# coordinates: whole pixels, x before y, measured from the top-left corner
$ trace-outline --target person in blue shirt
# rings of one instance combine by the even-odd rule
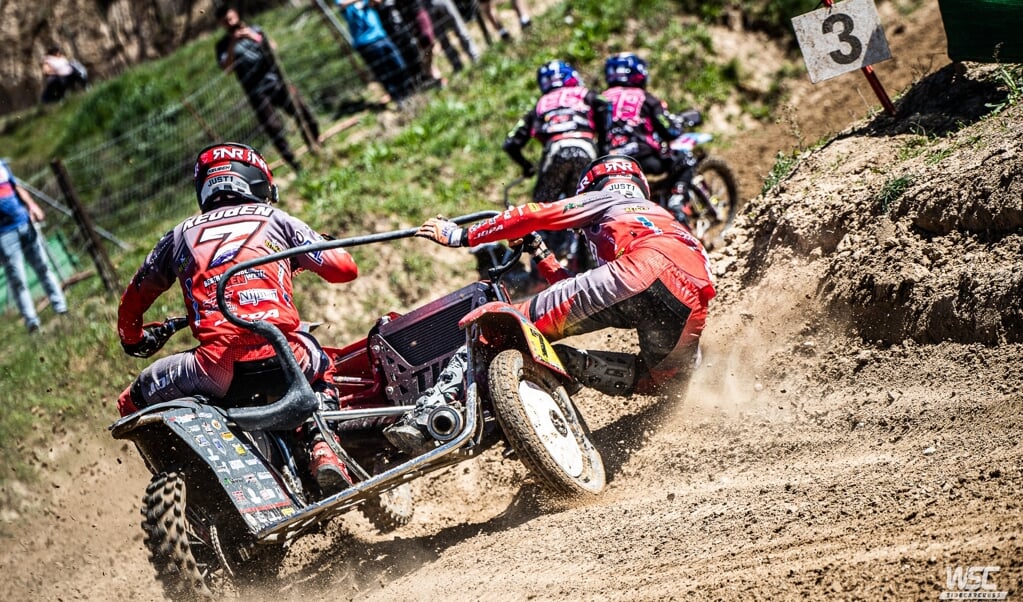
[[[68,309],[59,280],[49,264],[43,244],[43,240],[34,222],[41,221],[46,216],[26,190],[19,185],[5,161],[0,160],[0,259],[16,304],[30,333],[36,332],[41,326],[28,285],[24,263],[27,259],[44,289],[56,314],[65,314]]]
[[[371,4],[369,0],[335,0],[348,24],[353,46],[395,102],[400,103],[410,94],[412,83],[406,65],[398,49],[386,33],[377,10]]]

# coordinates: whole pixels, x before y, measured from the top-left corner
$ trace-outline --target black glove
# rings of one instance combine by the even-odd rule
[[[182,317],[170,318],[164,322],[152,323],[143,326],[143,337],[139,342],[132,344],[122,343],[122,347],[125,353],[134,357],[143,358],[148,358],[160,350],[174,333],[187,325],[187,319]]]
[[[551,254],[542,237],[536,232],[532,232],[522,238],[522,246],[523,252],[533,255],[536,259],[541,260]]]
[[[532,177],[536,174],[536,167],[532,164],[527,164],[522,166],[523,167],[522,171],[523,177],[527,178]]]
[[[153,355],[163,346],[163,342],[155,334],[144,328],[142,338],[139,342],[130,344],[122,341],[121,345],[125,353],[134,357],[141,358],[147,358]]]

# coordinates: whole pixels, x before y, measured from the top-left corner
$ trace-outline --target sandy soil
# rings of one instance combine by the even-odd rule
[[[974,66],[959,76],[948,65],[937,6],[927,3],[908,17],[881,5],[894,60],[876,66],[883,83],[899,101],[899,118],[884,116],[862,76],[853,73],[819,85],[801,84],[792,89],[790,109],[775,123],[738,133],[723,154],[739,171],[749,204],[724,251],[711,256],[720,287],[703,340],[704,362],[686,395],[619,400],[584,391],[577,396],[608,466],[609,488],[591,503],[567,509],[549,509],[520,465],[488,456],[415,483],[417,506],[413,522],[390,535],[376,535],[356,512],[343,516],[322,533],[303,539],[289,555],[279,589],[265,592],[266,600],[789,600],[939,599],[950,568],[997,565],[989,581],[1012,600],[1023,594],[1021,429],[1023,422],[1021,281],[1023,136],[1020,106],[979,120],[985,103],[1005,96],[994,71]],[[134,450],[98,433],[66,433],[58,427],[53,448],[35,452],[45,475],[41,488],[5,483],[4,507],[0,571],[7,580],[3,600],[163,600],[143,551],[137,503],[149,478]],[[790,176],[767,197],[755,198],[778,152],[806,146],[837,132],[837,139],[801,156]],[[592,347],[621,348],[620,339],[601,333],[576,342]]]

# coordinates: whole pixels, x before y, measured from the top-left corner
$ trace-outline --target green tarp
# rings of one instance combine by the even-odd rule
[[[952,60],[991,63],[1023,63],[1023,0],[939,0],[939,6],[947,38],[948,54]]]
[[[78,271],[78,259],[69,253],[61,234],[57,233],[46,237],[46,248],[50,261],[51,268],[55,268],[59,280],[63,282]],[[13,309],[15,305],[11,295],[4,270],[0,267],[0,313],[5,309]],[[45,299],[45,293],[30,265],[26,262],[25,266],[26,276],[33,299]]]

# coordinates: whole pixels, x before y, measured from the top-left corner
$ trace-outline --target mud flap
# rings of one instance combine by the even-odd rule
[[[172,444],[170,432],[188,446],[187,450],[177,450],[177,456],[189,455],[200,460],[209,467],[217,482],[224,490],[253,534],[258,534],[296,514],[300,507],[284,489],[262,455],[244,434],[233,432],[224,416],[218,408],[199,404],[190,400],[153,405],[120,420],[111,427],[114,438],[133,440],[149,462],[159,466],[159,455]],[[167,431],[155,430],[150,427],[161,424]],[[161,442],[153,441],[154,436],[169,439]]]
[[[482,328],[484,335],[489,337],[492,332],[508,334],[509,330],[521,332],[526,348],[535,362],[565,377],[570,376],[551,344],[529,319],[512,306],[504,302],[494,301],[480,306],[465,316],[459,323],[460,327],[465,328],[471,324],[476,323]]]

